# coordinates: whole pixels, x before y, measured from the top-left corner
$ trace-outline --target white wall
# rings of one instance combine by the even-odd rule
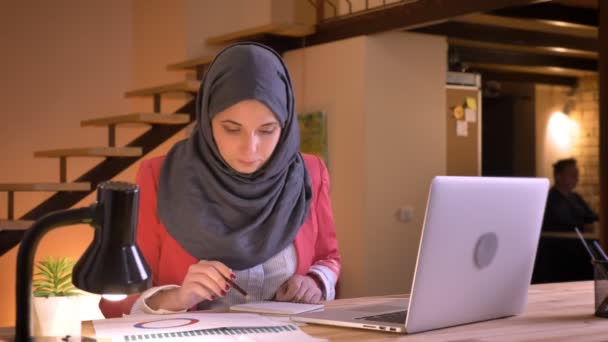
[[[403,33],[388,33],[372,36],[367,39],[366,76],[366,180],[365,240],[368,251],[366,258],[367,264],[368,287],[369,294],[381,294],[409,292],[415,264],[430,182],[433,176],[446,174],[446,96],[445,87],[447,67],[446,59],[447,43],[444,37]],[[412,207],[414,215],[412,222],[404,223],[396,219],[397,209],[404,206]]]
[[[331,195],[336,226],[343,262],[340,290],[340,296],[349,296],[365,292],[366,280],[365,272],[361,272],[365,256],[365,243],[363,234],[365,186],[365,145],[366,137],[364,132],[365,98],[365,54],[366,38],[359,37],[288,52],[284,57],[290,72],[295,90],[297,112],[307,112],[321,110],[327,112],[329,149],[329,169],[331,180]]]
[[[339,291],[341,297],[349,297],[409,291],[431,176],[445,173],[445,81],[447,44],[443,38],[401,33],[393,33],[368,37],[358,37],[289,52],[284,56],[295,86],[298,112],[322,110],[328,114],[329,150],[329,170],[332,183],[331,194],[343,265]],[[408,223],[398,222],[395,217],[396,209],[405,205],[414,208],[414,219]]]

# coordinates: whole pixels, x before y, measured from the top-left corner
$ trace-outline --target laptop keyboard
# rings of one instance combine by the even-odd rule
[[[406,318],[407,310],[399,311],[375,315],[356,318],[358,320],[364,320],[380,322],[393,323],[404,323]]]

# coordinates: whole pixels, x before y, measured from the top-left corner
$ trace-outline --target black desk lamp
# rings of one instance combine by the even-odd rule
[[[85,223],[92,225],[95,229],[94,239],[74,267],[72,279],[75,286],[86,291],[99,294],[124,294],[140,292],[150,287],[151,280],[149,268],[135,242],[139,197],[139,188],[134,184],[119,182],[105,182],[98,186],[97,202],[89,207],[52,212],[44,216],[34,223],[32,227],[26,231],[18,252],[16,273],[16,313],[15,342],[31,341],[30,323],[32,275],[35,251],[42,236],[52,229],[62,226]]]

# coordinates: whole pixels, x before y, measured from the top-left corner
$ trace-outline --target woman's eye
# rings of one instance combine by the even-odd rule
[[[275,131],[275,129],[267,129],[263,130],[259,130],[260,133],[265,135],[269,135],[274,133]]]
[[[228,133],[235,134],[233,133],[237,133],[241,130],[238,128],[233,128],[224,126],[224,130]]]

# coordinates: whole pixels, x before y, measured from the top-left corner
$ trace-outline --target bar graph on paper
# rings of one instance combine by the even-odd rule
[[[294,324],[255,314],[231,313],[210,313],[193,312],[189,313],[164,315],[135,315],[118,318],[93,321],[96,337],[111,338],[113,342],[120,341],[234,341],[246,342],[259,341],[287,341],[291,342],[308,341],[320,341],[305,333]]]
[[[298,328],[292,325],[285,325],[281,326],[255,327],[236,327],[226,328],[204,329],[193,330],[178,332],[164,333],[160,332],[156,333],[147,333],[126,335],[121,338],[116,338],[113,340],[126,341],[191,341],[204,339],[204,341],[254,341],[283,340],[290,337]]]

